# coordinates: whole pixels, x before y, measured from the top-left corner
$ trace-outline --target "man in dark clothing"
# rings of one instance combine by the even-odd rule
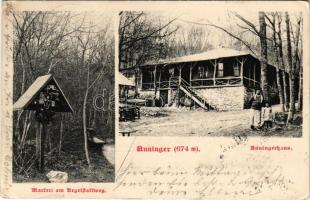
[[[261,94],[260,90],[257,90],[255,94],[251,97],[250,102],[249,101],[251,108],[251,117],[250,119],[251,129],[254,129],[260,127],[261,123],[261,111],[263,100],[263,96]]]

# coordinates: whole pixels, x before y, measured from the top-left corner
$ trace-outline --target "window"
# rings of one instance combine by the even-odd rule
[[[205,72],[205,77],[208,78],[209,76],[209,68],[207,68],[207,70]]]
[[[223,77],[224,73],[223,74],[224,70],[224,66],[223,63],[218,63],[217,76],[219,77]]]
[[[205,72],[204,67],[200,66],[199,66],[198,69],[199,78],[204,78],[205,77],[205,73],[204,70]]]
[[[170,76],[173,76],[174,74],[174,68],[169,68],[169,72]]]
[[[239,67],[236,63],[236,65],[234,65],[233,70],[234,68],[234,73],[233,71],[234,76],[238,76],[236,77],[240,76],[240,72]]]
[[[142,79],[143,83],[148,83],[153,81],[153,72],[148,70],[144,70],[143,72],[142,70]]]

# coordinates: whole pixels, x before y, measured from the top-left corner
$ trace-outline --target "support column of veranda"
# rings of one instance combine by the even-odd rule
[[[243,60],[242,58],[240,69],[241,83],[242,86],[244,81],[243,79],[244,77],[243,78],[244,64]]]
[[[191,87],[192,85],[192,74],[193,64],[191,62],[190,69],[190,78],[189,83]]]
[[[217,60],[215,60],[213,64],[213,62],[210,63],[212,63],[214,68],[213,79],[213,84],[215,87],[216,83],[216,78],[217,64]]]
[[[177,107],[179,107],[180,103],[180,93],[181,79],[181,75],[183,66],[178,66],[179,73],[178,82],[178,86],[177,91],[178,89],[177,94]]]
[[[236,61],[240,64],[240,75],[239,75],[241,79],[241,85],[243,85],[244,81],[243,73],[244,69],[244,64],[246,60],[246,58],[245,60],[242,56],[241,61],[237,58],[236,57]]]
[[[190,88],[192,85],[191,81],[192,79],[192,75],[193,63],[191,63],[190,66],[190,71],[189,80]],[[194,102],[196,101],[193,101],[192,92],[190,97],[192,102]]]
[[[256,88],[256,84],[257,86],[256,81],[256,67],[255,63],[253,67],[254,69],[254,78],[253,76],[254,82],[254,88]]]

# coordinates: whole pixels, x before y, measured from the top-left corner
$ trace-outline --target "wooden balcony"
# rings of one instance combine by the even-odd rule
[[[156,84],[157,89],[165,89],[174,88],[178,86],[178,81],[174,80],[169,80],[171,81],[160,81],[162,82],[157,81]],[[142,89],[147,90],[151,90],[155,88],[154,82],[145,82],[147,83],[142,83]]]
[[[222,78],[216,78],[192,79],[190,82],[191,87],[196,88],[219,87],[222,86],[224,87],[227,86],[235,86],[242,85],[242,78],[240,77],[224,77]],[[176,88],[178,85],[178,77],[174,77],[170,78],[170,81],[160,81],[162,82],[157,81],[156,84],[157,89],[165,89]],[[155,86],[154,82],[144,82],[146,83],[142,83],[142,89],[145,90],[152,90],[156,87]],[[255,83],[259,85],[259,82]]]

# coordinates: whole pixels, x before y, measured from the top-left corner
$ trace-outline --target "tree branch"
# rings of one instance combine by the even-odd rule
[[[178,18],[176,18],[170,21],[165,25],[161,27],[160,28],[155,30],[148,34],[139,38],[135,38],[131,40],[125,42],[121,45],[125,45],[129,43],[134,43],[141,40],[145,39],[153,35],[158,32],[159,32],[170,25],[170,24],[176,20]]]
[[[260,35],[260,31],[257,30],[254,24],[249,21],[238,14],[239,13],[234,13],[235,16],[245,23],[251,28],[253,29],[253,33],[254,31],[256,35],[259,36]]]
[[[224,28],[210,23],[209,24],[194,22],[184,20],[180,20],[188,23],[190,23],[200,25],[209,26],[214,27],[223,31],[227,34],[235,39],[236,39],[246,46],[249,50],[252,53],[257,57],[258,57],[256,53],[252,50],[251,45],[247,42],[238,37]]]

